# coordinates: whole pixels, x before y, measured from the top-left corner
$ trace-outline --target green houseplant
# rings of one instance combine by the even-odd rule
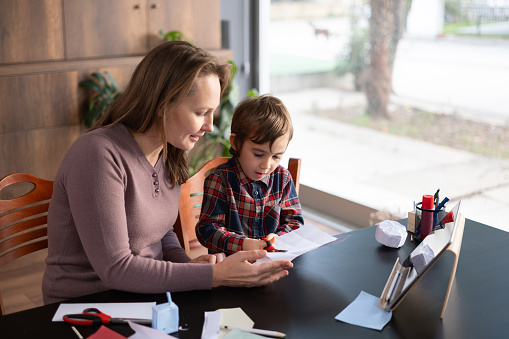
[[[369,58],[369,30],[355,27],[351,30],[349,41],[339,60],[336,70],[336,74],[339,76],[343,76],[349,73],[354,76],[354,86],[356,91],[361,91],[363,87],[363,75],[370,61]]]
[[[96,72],[91,74],[91,79],[82,80],[79,84],[80,87],[87,88],[94,92],[89,102],[88,109],[83,116],[82,120],[86,127],[90,128],[96,121],[100,119],[107,109],[121,94],[118,89],[118,85],[114,78],[109,72],[105,71],[104,73]]]

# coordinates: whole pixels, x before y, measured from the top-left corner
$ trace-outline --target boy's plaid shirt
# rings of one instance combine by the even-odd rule
[[[248,178],[243,171],[236,157],[232,157],[224,164],[218,166],[206,179],[204,185],[204,195],[200,218],[196,226],[197,237],[201,244],[207,247],[210,253],[221,252],[232,254],[242,249],[243,240],[246,236],[250,238],[261,238],[271,233],[281,235],[296,229],[304,224],[300,203],[290,172],[280,165],[270,175],[259,181],[254,181]]]

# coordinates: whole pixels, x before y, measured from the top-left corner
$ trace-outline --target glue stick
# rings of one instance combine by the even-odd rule
[[[421,220],[421,232],[420,234],[421,240],[424,240],[426,236],[430,234],[433,228],[433,212],[424,210],[434,210],[434,199],[433,195],[423,195],[421,209],[422,207]]]

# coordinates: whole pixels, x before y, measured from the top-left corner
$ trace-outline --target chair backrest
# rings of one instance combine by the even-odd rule
[[[27,193],[12,199],[0,200],[0,267],[16,259],[28,254],[48,247],[47,232],[47,213],[49,206],[49,202],[53,192],[53,182],[35,177],[31,175],[22,173],[15,173],[3,177],[0,181],[0,193],[4,193],[7,187],[16,184],[25,183],[32,184],[33,188]],[[1,295],[0,293],[0,315],[5,313]],[[17,190],[12,187],[13,191]]]
[[[299,158],[290,158],[289,161],[288,165],[288,169],[292,177],[295,187],[297,195],[299,194],[300,183],[300,179],[301,159]]]
[[[187,182],[181,186],[181,194],[179,204],[179,215],[174,230],[182,246],[190,257],[190,247],[201,246],[197,240],[195,231],[195,227],[200,215],[203,198],[203,191],[204,181],[208,174],[217,166],[228,161],[229,157],[221,157],[210,160],[200,170],[187,180]],[[301,159],[291,158],[289,160],[288,169],[292,176],[297,192],[299,192],[299,184]]]

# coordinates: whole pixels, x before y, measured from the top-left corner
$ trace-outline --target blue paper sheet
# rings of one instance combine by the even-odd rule
[[[363,291],[361,291],[357,298],[334,318],[337,320],[359,326],[377,330],[382,330],[385,325],[389,322],[392,316],[392,312],[385,311],[379,304],[379,298],[371,295]]]

